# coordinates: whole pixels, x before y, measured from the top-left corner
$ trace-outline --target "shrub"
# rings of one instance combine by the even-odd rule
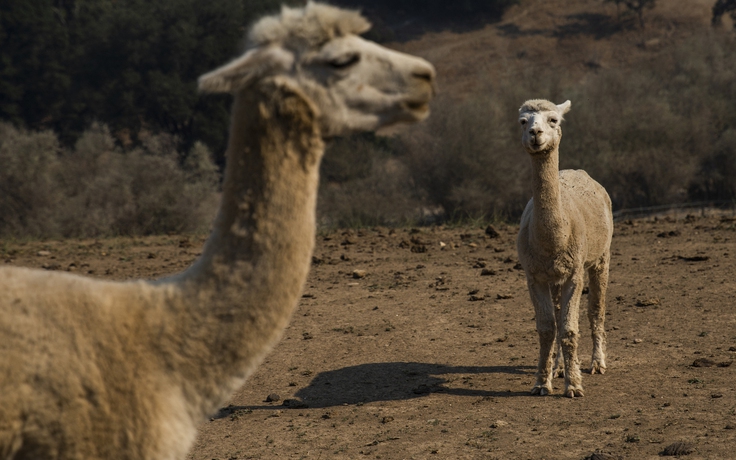
[[[165,134],[145,137],[142,147],[126,152],[116,147],[108,129],[101,125],[94,125],[83,134],[71,150],[60,149],[54,135],[48,132],[32,133],[17,130],[7,125],[0,125],[0,160],[9,165],[0,174],[0,186],[4,192],[0,201],[0,210],[5,218],[0,220],[0,235],[87,237],[107,235],[135,235],[174,232],[191,232],[205,230],[212,217],[218,181],[218,172],[207,149],[199,142],[184,156],[175,150],[176,139]],[[183,156],[183,166],[178,158]]]

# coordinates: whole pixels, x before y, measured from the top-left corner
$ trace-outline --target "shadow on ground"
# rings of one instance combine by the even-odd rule
[[[459,374],[467,376],[486,374],[532,375],[535,371],[533,366],[449,366],[437,364],[409,362],[389,362],[357,365],[317,374],[309,385],[297,391],[295,400],[287,400],[283,406],[297,408],[322,408],[382,401],[405,400],[422,397],[435,393],[474,397],[497,397],[530,396],[527,391],[492,390],[472,387],[475,383],[473,379],[451,376]],[[214,418],[223,418],[238,410],[275,409],[280,407],[271,404],[262,406],[231,406],[222,409]]]

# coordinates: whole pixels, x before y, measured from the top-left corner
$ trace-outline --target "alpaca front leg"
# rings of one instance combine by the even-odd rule
[[[582,277],[576,277],[564,284],[561,304],[561,308],[556,311],[557,327],[558,334],[557,339],[561,345],[565,368],[565,396],[572,398],[584,396],[582,380],[577,352],[579,333],[579,304],[582,292]]]
[[[555,339],[555,345],[552,347],[555,349],[553,370],[552,374],[552,378],[559,378],[564,377],[565,373],[565,369],[564,360],[563,356],[561,343]]]
[[[555,345],[553,345],[554,353],[554,364],[552,374],[552,379],[557,378],[564,377],[565,373],[564,359],[563,358],[561,343],[557,340],[555,340]],[[555,311],[560,309],[561,295],[561,286],[557,285],[551,285],[550,289],[553,305]]]
[[[539,337],[539,343],[540,347],[538,363],[538,367],[536,375],[536,382],[531,391],[531,395],[547,395],[552,393],[552,351],[555,340],[555,321],[549,288],[546,284],[536,283],[529,281],[529,289],[531,297],[535,310],[536,326]]]
[[[605,315],[606,307],[605,303],[609,272],[610,251],[603,256],[600,264],[589,269],[590,289],[588,307],[588,317],[590,324],[593,347],[590,373],[593,374],[599,373],[604,374],[606,370],[606,346]]]

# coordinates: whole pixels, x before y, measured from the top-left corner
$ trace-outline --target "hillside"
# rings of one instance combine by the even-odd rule
[[[403,51],[419,55],[431,61],[437,68],[441,93],[462,96],[475,92],[485,80],[507,76],[515,69],[529,65],[536,67],[543,65],[553,69],[567,69],[573,78],[584,79],[587,75],[614,68],[634,68],[658,55],[669,54],[687,38],[710,28],[712,0],[660,0],[655,8],[645,12],[645,28],[640,30],[634,19],[624,16],[618,21],[616,6],[599,0],[524,0],[507,10],[499,22],[487,25],[481,29],[461,33],[448,31],[426,34],[420,38],[403,43],[394,42],[390,45]],[[723,30],[729,30],[731,26],[728,18],[724,18]]]

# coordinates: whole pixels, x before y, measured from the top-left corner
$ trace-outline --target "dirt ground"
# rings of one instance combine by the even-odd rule
[[[189,458],[207,460],[298,458],[303,459],[582,459],[600,451],[598,458],[653,459],[673,443],[681,442],[688,459],[736,459],[736,365],[729,366],[736,356],[736,316],[732,299],[736,288],[736,221],[730,213],[691,216],[648,218],[616,223],[606,326],[608,333],[608,371],[604,376],[583,374],[585,397],[572,400],[561,396],[562,379],[556,379],[556,394],[544,397],[530,395],[538,350],[531,305],[515,249],[516,226],[497,225],[498,235],[488,235],[483,228],[370,229],[319,234],[313,265],[301,302],[283,339],[248,382],[217,415],[200,427],[200,435]],[[108,279],[151,278],[182,270],[199,254],[203,237],[168,236],[148,238],[35,242],[0,242],[4,263],[78,272]],[[581,363],[588,369],[591,347],[586,315],[581,311]]]

